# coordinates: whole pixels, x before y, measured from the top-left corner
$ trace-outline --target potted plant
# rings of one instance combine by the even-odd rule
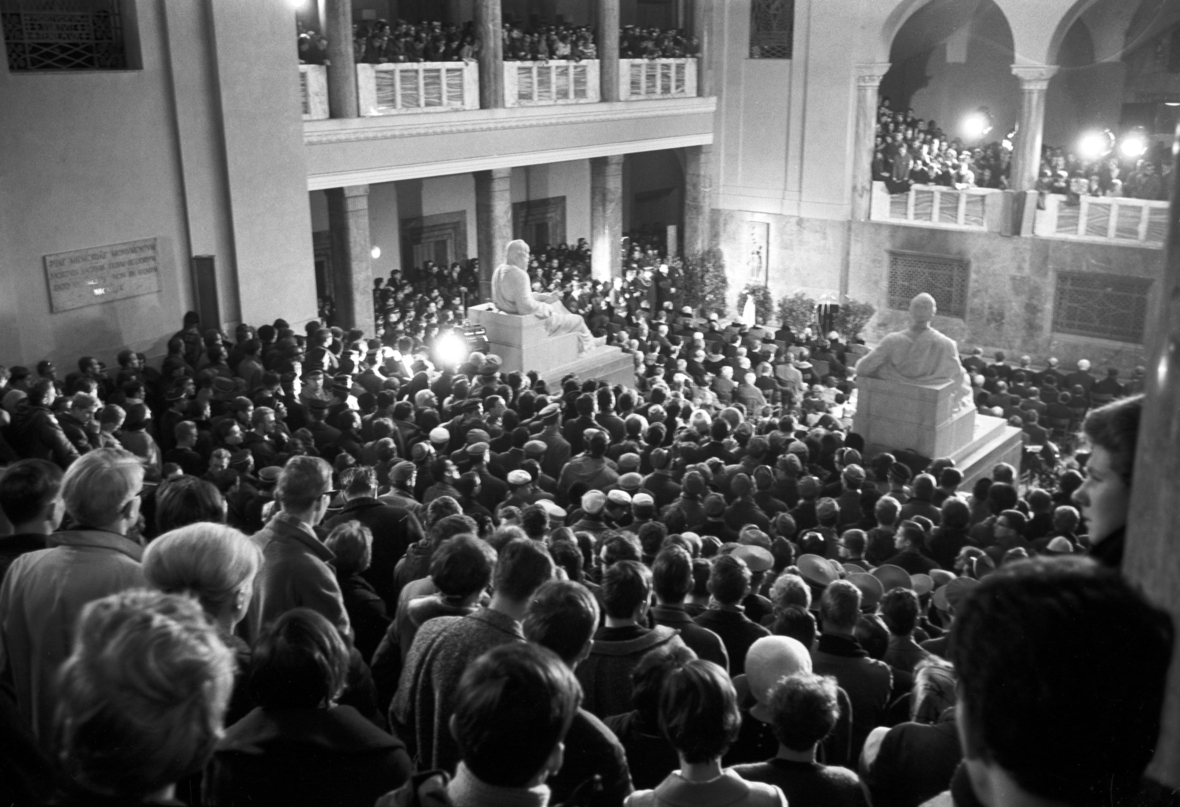
[[[816,326],[816,301],[802,292],[798,292],[794,295],[783,296],[778,303],[778,312],[780,323],[787,326],[796,334],[801,334],[804,329]]]
[[[728,291],[728,281],[723,254],[719,249],[713,248],[680,259],[680,269],[685,303],[691,306],[705,318],[710,313],[717,313],[719,317],[725,318],[727,311],[726,299]]]
[[[876,313],[876,307],[869,303],[850,299],[841,305],[836,317],[835,325],[836,329],[844,338],[849,346],[859,345],[863,346],[862,331]]]

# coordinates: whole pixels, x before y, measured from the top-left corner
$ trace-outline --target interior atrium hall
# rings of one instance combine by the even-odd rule
[[[158,361],[189,310],[210,328],[285,321],[297,332],[329,311],[334,323],[372,334],[379,325],[373,290],[431,264],[472,270],[480,288],[463,305],[489,301],[492,275],[513,238],[541,248],[584,245],[594,280],[621,282],[634,244],[651,250],[655,265],[675,258],[707,267],[726,281],[723,312],[690,300],[695,315],[733,319],[753,292],[779,302],[860,306],[873,312],[858,335],[870,345],[905,326],[914,294],[928,291],[938,303],[933,324],[967,351],[1116,369],[1125,376],[1142,367],[1168,403],[1180,388],[1164,368],[1180,344],[1161,342],[1177,324],[1166,303],[1177,298],[1168,265],[1175,134],[1180,117],[1180,0],[0,0],[0,364],[32,366],[46,358],[71,369],[81,355],[111,359],[125,347]],[[1177,559],[1151,548],[1130,564],[1177,609]],[[1180,720],[1171,720],[1159,774],[1180,782]],[[1149,508],[1164,524],[1176,498],[1160,494]],[[1169,714],[1180,715],[1180,693],[1173,691]]]

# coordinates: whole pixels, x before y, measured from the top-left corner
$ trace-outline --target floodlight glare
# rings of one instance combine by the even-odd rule
[[[434,345],[434,353],[438,364],[443,367],[457,367],[466,360],[470,352],[468,342],[460,332],[452,330],[441,334],[436,339]]]
[[[1091,132],[1082,136],[1078,145],[1078,155],[1084,160],[1089,162],[1099,160],[1107,153],[1109,146],[1108,139],[1103,133],[1095,132]]]
[[[1139,158],[1146,154],[1148,147],[1146,139],[1141,134],[1132,134],[1124,137],[1120,146],[1120,151],[1123,156],[1128,159],[1134,160]]]

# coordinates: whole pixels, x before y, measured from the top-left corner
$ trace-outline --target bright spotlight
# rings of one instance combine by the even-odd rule
[[[379,246],[373,246],[371,249],[371,255],[372,259],[379,259],[381,255],[381,250]]]
[[[1107,152],[1109,148],[1108,139],[1104,133],[1093,132],[1083,135],[1078,144],[1078,154],[1084,161],[1091,162],[1101,159]]]
[[[976,141],[981,140],[989,134],[993,127],[992,117],[984,106],[965,116],[961,125],[962,134],[967,140]]]
[[[437,364],[441,367],[457,367],[466,360],[470,352],[468,342],[462,334],[454,330],[439,334],[434,343],[434,352]]]
[[[288,4],[292,9],[297,10],[303,8],[306,3],[306,0],[287,0]]]
[[[1120,146],[1120,151],[1123,156],[1130,160],[1135,160],[1143,156],[1148,151],[1148,145],[1145,137],[1139,134],[1132,134],[1124,137]]]

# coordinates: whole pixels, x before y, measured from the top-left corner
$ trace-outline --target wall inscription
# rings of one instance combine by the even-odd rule
[[[158,246],[158,240],[154,238],[43,256],[52,312],[58,313],[87,306],[159,292],[160,288]]]

